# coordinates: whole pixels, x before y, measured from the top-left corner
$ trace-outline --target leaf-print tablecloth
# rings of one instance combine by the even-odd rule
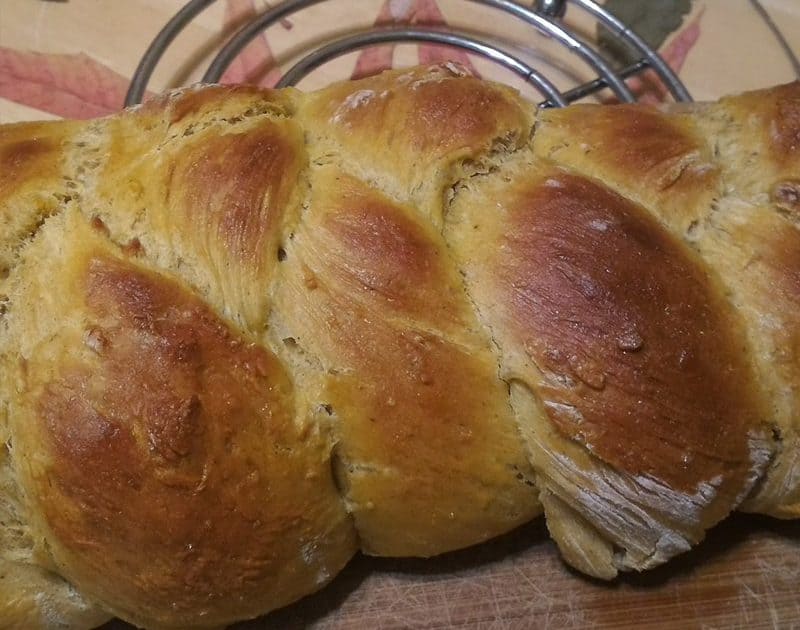
[[[355,559],[327,589],[263,620],[243,624],[242,628],[599,628],[800,628],[800,525],[738,515],[718,526],[698,549],[645,576],[626,576],[608,586],[580,578],[563,566],[540,520],[494,542],[431,561]],[[119,109],[129,80],[144,49],[167,20],[182,6],[184,0],[0,0],[0,122],[59,117],[92,117]],[[791,54],[800,52],[800,0],[608,0],[622,12],[629,12],[647,35],[660,41],[659,48],[697,99],[712,99],[731,92],[786,82],[797,77],[796,63]],[[582,64],[511,19],[464,0],[331,0],[293,16],[254,41],[224,76],[225,82],[249,81],[269,85],[311,43],[376,23],[398,22],[434,25],[446,24],[498,38],[566,88],[594,76]],[[155,73],[149,87],[154,91],[198,81],[216,48],[246,19],[269,6],[265,0],[217,0],[173,43]],[[326,65],[300,84],[309,89],[336,79],[366,74],[388,66],[440,60],[454,53],[430,46],[405,45],[351,54]],[[481,58],[455,56],[482,75],[520,85],[517,78]],[[566,20],[588,38],[596,37],[596,26],[571,9]],[[638,85],[649,100],[663,97],[656,84]],[[776,29],[788,44],[788,51],[781,45]]]
[[[119,109],[129,80],[144,49],[167,20],[184,4],[181,0],[0,0],[0,122],[52,117],[91,117]],[[789,81],[797,76],[797,62],[790,53],[800,51],[800,0],[607,0],[612,7],[634,20],[641,32],[659,43],[662,54],[678,72],[696,99],[715,98],[725,93]],[[496,38],[566,88],[594,77],[591,71],[578,60],[512,18],[465,0],[330,0],[291,16],[254,41],[223,77],[224,82],[249,81],[269,85],[311,44],[376,23],[446,24]],[[263,0],[219,0],[196,19],[169,49],[150,82],[153,91],[197,81],[220,43],[248,18],[274,4]],[[536,99],[536,94],[510,73],[485,60],[434,46],[400,45],[350,54],[325,65],[304,81],[301,87],[312,88],[340,78],[367,74],[384,67],[453,58],[471,65],[478,74],[513,83]],[[566,21],[589,39],[596,39],[596,26],[573,7],[568,10]],[[657,85],[640,86],[652,99],[661,97]],[[777,29],[788,44],[788,52],[775,34]]]

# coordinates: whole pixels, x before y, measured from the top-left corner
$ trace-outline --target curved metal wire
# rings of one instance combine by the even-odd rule
[[[328,43],[296,63],[281,80],[280,85],[294,84],[304,75],[328,60],[347,52],[379,43],[409,41],[427,41],[459,47],[482,55],[516,72],[548,97],[542,106],[560,106],[609,86],[620,101],[631,102],[635,100],[624,79],[648,68],[655,69],[677,101],[690,101],[691,97],[683,84],[660,56],[623,23],[592,0],[538,1],[539,13],[512,0],[465,0],[504,11],[531,25],[540,33],[557,41],[569,49],[597,72],[599,78],[562,94],[550,81],[518,58],[490,43],[482,41],[471,35],[420,28],[408,29],[399,28],[374,30],[355,34]],[[621,70],[614,70],[602,56],[563,26],[559,18],[569,3],[573,3],[591,15],[644,56],[639,61]],[[190,0],[167,24],[148,47],[134,75],[125,100],[126,107],[142,101],[148,82],[158,62],[166,49],[185,26],[216,0]],[[327,0],[285,0],[259,16],[239,30],[217,54],[203,77],[203,82],[217,82],[230,64],[251,40],[274,23],[298,11]]]
[[[693,100],[689,92],[678,77],[660,55],[647,45],[638,35],[612,14],[599,5],[593,0],[571,0],[611,29],[614,34],[624,39],[645,57],[648,63],[660,76],[676,100],[689,102]]]
[[[425,41],[457,47],[483,55],[516,72],[559,107],[569,104],[559,90],[545,77],[519,59],[462,33],[437,31],[430,29],[388,28],[358,33],[335,40],[317,49],[299,61],[286,72],[276,86],[283,87],[294,85],[311,71],[330,60],[356,49],[382,44],[400,42]]]
[[[198,15],[217,0],[190,0],[164,27],[158,34],[145,52],[134,73],[124,103],[126,107],[134,105],[142,101],[148,83],[155,68],[166,50],[178,34]]]
[[[202,79],[203,83],[213,83],[218,82],[224,72],[233,61],[248,44],[265,29],[284,18],[300,10],[320,3],[327,0],[286,0],[268,10],[246,25],[232,37],[214,58]]]
[[[569,104],[584,97],[599,91],[607,86],[605,79],[598,78],[594,80],[563,92],[563,96]],[[624,79],[634,76],[646,69],[650,67],[647,60],[642,59],[618,71],[619,76]],[[539,105],[544,108],[558,106],[556,102],[546,101]]]
[[[510,0],[467,0],[467,1],[499,9],[517,17],[534,27],[542,34],[554,38],[580,57],[605,79],[618,98],[625,102],[633,102],[635,98],[621,78],[617,76],[605,60],[587,44],[576,37],[552,20]],[[248,44],[263,30],[285,17],[302,9],[319,3],[326,0],[288,0],[270,9],[251,22],[234,35],[215,57],[203,78],[203,82],[218,82],[225,70]],[[354,46],[362,47],[358,39],[350,39]]]
[[[604,78],[617,97],[624,102],[634,102],[635,98],[623,80],[614,71],[602,57],[587,44],[564,28],[554,19],[537,13],[511,0],[467,0],[471,2],[488,6],[498,9],[515,16],[533,26],[541,33],[555,39],[579,56]]]

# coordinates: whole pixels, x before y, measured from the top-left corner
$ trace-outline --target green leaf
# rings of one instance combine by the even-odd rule
[[[632,29],[650,46],[656,50],[662,45],[669,35],[680,28],[684,18],[691,10],[692,0],[606,0],[604,7]],[[623,66],[632,63],[642,57],[632,47],[624,43],[603,25],[598,24],[598,42],[601,49],[611,59]]]

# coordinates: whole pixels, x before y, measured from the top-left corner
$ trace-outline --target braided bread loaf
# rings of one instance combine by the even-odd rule
[[[181,91],[104,120],[0,126],[0,259],[3,281],[0,485],[0,627],[89,627],[115,615],[150,628],[216,627],[288,604],[330,581],[354,554],[429,556],[484,541],[544,513],[549,529],[568,564],[600,579],[655,566],[699,542],[707,530],[737,507],[785,518],[800,517],[800,355],[800,84],[689,107],[581,106],[539,112],[507,88],[465,76],[449,65],[394,72],[312,93],[215,86]]]

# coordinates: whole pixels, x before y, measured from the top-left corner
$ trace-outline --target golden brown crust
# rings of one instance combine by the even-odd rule
[[[291,89],[271,90],[249,85],[209,85],[192,87],[157,96],[136,107],[121,113],[120,118],[126,119],[130,123],[138,119],[140,125],[145,121],[144,128],[150,129],[147,123],[154,124],[164,123],[168,127],[177,127],[183,130],[197,124],[204,125],[211,121],[241,119],[257,114],[269,113],[278,116],[290,116],[295,112],[298,93]]]
[[[784,182],[796,182],[800,163],[800,81],[785,85],[724,98],[718,103],[703,107],[694,116],[718,156],[727,191],[749,202],[764,203],[766,195]]]
[[[511,340],[525,350],[544,375],[538,390],[551,420],[567,438],[586,444],[590,451],[623,473],[652,476],[679,491],[693,492],[699,483],[719,478],[737,483],[729,495],[739,495],[743,476],[750,466],[747,433],[758,416],[749,385],[751,378],[741,344],[730,335],[731,325],[721,293],[710,282],[699,262],[634,204],[589,180],[564,172],[548,171],[509,190],[503,198],[508,236],[492,250],[504,252],[491,267],[498,303],[506,309]],[[631,448],[631,435],[637,435],[635,448]]]
[[[297,185],[300,169],[304,166],[301,152],[297,150],[300,139],[278,125],[266,123],[246,132],[204,137],[200,142],[187,143],[171,165],[165,186],[170,195],[168,202],[175,213],[176,230],[218,241],[213,244],[242,267],[252,271],[256,277],[263,278],[273,266],[276,251],[275,240],[279,232],[282,215]],[[197,223],[206,226],[206,235],[189,229]],[[202,244],[194,242],[194,249]]]
[[[51,160],[54,152],[58,151],[59,147],[52,139],[35,134],[35,129],[26,126],[22,128],[0,130],[0,142],[2,146],[0,150],[0,194],[15,187],[40,169],[42,161]],[[22,139],[14,138],[18,133]]]
[[[532,475],[518,440],[505,392],[486,338],[469,330],[477,327],[457,274],[451,264],[442,240],[408,208],[397,204],[355,179],[329,167],[314,173],[312,198],[301,228],[287,244],[284,281],[275,302],[293,346],[321,361],[324,374],[317,381],[328,412],[333,414],[346,501],[355,518],[364,551],[379,555],[432,555],[485,540],[530,519],[539,508],[533,490],[525,483]]]
[[[767,154],[776,168],[790,170],[800,162],[800,82],[794,82],[769,89],[722,99],[719,107],[739,121],[750,126],[759,133],[760,137],[754,138],[758,143],[767,148]]]
[[[676,231],[685,230],[704,216],[713,199],[720,194],[719,168],[714,164],[712,153],[690,115],[677,114],[667,115],[653,108],[631,105],[608,107],[586,105],[557,110],[544,110],[539,118],[533,144],[536,155],[576,169],[582,173],[611,184],[624,195],[649,207],[659,208],[657,216]]]
[[[0,127],[0,269],[11,273],[0,292],[1,385],[0,440],[0,572],[0,624],[85,625],[111,612],[146,627],[211,627],[271,610],[322,586],[358,548],[381,555],[431,555],[479,542],[527,521],[544,508],[551,533],[568,563],[598,578],[655,566],[686,550],[736,506],[796,518],[800,501],[798,357],[800,86],[792,85],[690,108],[580,107],[539,112],[508,88],[477,80],[448,64],[389,73],[302,96],[298,91],[216,86],[178,91],[105,120]],[[34,590],[42,589],[51,604],[39,606]]]
[[[287,225],[294,221],[304,193],[303,174],[307,161],[302,128],[287,116],[292,108],[286,93],[242,88],[214,88],[208,91],[187,91],[161,103],[108,121],[98,149],[107,159],[94,176],[96,181],[89,191],[93,210],[108,227],[113,239],[121,243],[137,239],[141,247],[162,266],[177,269],[181,276],[242,328],[260,332],[270,309],[267,290],[253,291],[253,286],[268,287],[275,273],[279,246]],[[142,125],[152,130],[142,134]]]
[[[653,129],[646,133],[632,133],[635,108],[607,108],[589,107],[547,112],[540,121],[534,145],[538,153],[597,177],[620,193],[638,199],[675,234],[692,242],[711,271],[720,277],[733,304],[747,322],[748,343],[754,348],[753,362],[771,408],[765,416],[778,439],[777,452],[764,481],[745,507],[779,516],[797,515],[800,472],[796,452],[797,436],[800,431],[800,401],[796,394],[797,373],[786,368],[794,359],[782,360],[799,323],[794,320],[793,284],[797,263],[790,254],[795,230],[789,223],[798,221],[800,190],[797,177],[799,166],[793,139],[800,135],[800,84],[796,83],[722,99],[719,103],[667,108],[670,113],[642,110],[664,131],[671,129],[662,143]],[[702,167],[684,169],[675,182],[658,195],[640,182],[651,183],[647,154],[666,157],[674,149],[678,163],[687,161]],[[687,174],[702,175],[708,186],[698,188]],[[636,159],[614,166],[614,156],[636,155]],[[671,160],[654,157],[651,162],[669,166]],[[659,152],[654,145],[672,145],[672,150]],[[591,145],[591,152],[576,148]]]
[[[299,119],[310,134],[320,161],[330,161],[334,156],[351,171],[368,180],[380,179],[383,190],[402,201],[411,202],[435,224],[441,223],[443,192],[455,180],[462,169],[489,168],[471,162],[483,160],[489,152],[522,145],[527,142],[534,120],[534,107],[521,101],[512,89],[466,76],[455,64],[388,72],[359,81],[340,83],[311,95],[299,111]]]
[[[60,204],[74,193],[74,182],[70,179],[71,170],[66,161],[71,157],[69,151],[80,124],[67,122],[41,122],[0,126],[0,275],[6,276],[21,242],[48,216],[57,210]]]
[[[232,111],[237,115],[247,115],[248,109],[240,106],[248,101],[256,108],[263,108],[267,103],[277,114],[288,115],[294,110],[292,95],[290,90],[272,91],[249,85],[238,85],[234,86],[209,86],[202,89],[187,90],[177,98],[171,97],[151,99],[143,105],[144,112],[153,112],[157,114],[163,109],[168,110],[170,124],[183,123],[189,120],[202,120],[205,115],[211,113],[218,117],[226,107],[230,107],[233,101],[238,101]]]
[[[764,465],[763,453],[751,450],[763,416],[760,390],[755,386],[748,352],[719,285],[707,275],[700,260],[640,207],[591,180],[521,155],[484,182],[470,182],[451,206],[446,233],[466,273],[467,285],[502,351],[507,378],[522,385],[515,404],[541,485],[552,497],[552,530],[568,556],[591,558],[580,568],[601,577],[611,577],[617,569],[642,568],[687,548],[739,503]],[[574,526],[563,522],[565,506],[575,511]],[[604,540],[611,541],[620,553],[600,552]],[[649,520],[624,516],[644,509]],[[588,522],[589,530],[576,531],[580,522]]]
[[[800,388],[800,255],[800,230],[784,217],[770,209],[728,199],[721,204],[720,211],[713,216],[708,229],[699,242],[703,254],[725,271],[723,275],[738,308],[748,322],[748,335],[754,348],[759,379],[768,394],[770,406],[769,418],[778,441],[778,451],[765,477],[743,507],[748,510],[767,513],[784,518],[797,518],[800,514]]]
[[[55,164],[62,151],[61,141],[64,137],[68,127],[60,123],[25,123],[0,127],[0,196],[8,196],[26,184],[33,177],[40,177],[47,167]]]
[[[450,260],[441,240],[408,208],[393,202],[377,191],[366,186],[360,180],[334,169],[323,169],[315,174],[312,214],[306,216],[305,223],[313,226],[315,240],[320,241],[327,251],[315,253],[322,259],[319,263],[312,260],[307,264],[321,267],[344,296],[360,296],[372,306],[389,306],[393,315],[423,321],[427,325],[462,335],[472,318],[472,312],[465,299],[461,282],[450,266]]]
[[[272,353],[233,333],[210,309],[175,282],[119,257],[74,219],[74,247],[62,255],[64,291],[52,304],[66,320],[48,331],[48,306],[17,316],[11,331],[22,325],[45,326],[41,340],[28,339],[20,352],[19,391],[13,402],[16,450],[35,513],[40,514],[52,554],[64,573],[85,592],[118,613],[152,627],[213,626],[262,613],[275,605],[286,604],[329,581],[354,552],[352,530],[333,485],[330,469],[330,444],[296,407],[292,384],[284,366]],[[28,427],[22,437],[19,422]],[[293,576],[276,582],[276,575]]]

